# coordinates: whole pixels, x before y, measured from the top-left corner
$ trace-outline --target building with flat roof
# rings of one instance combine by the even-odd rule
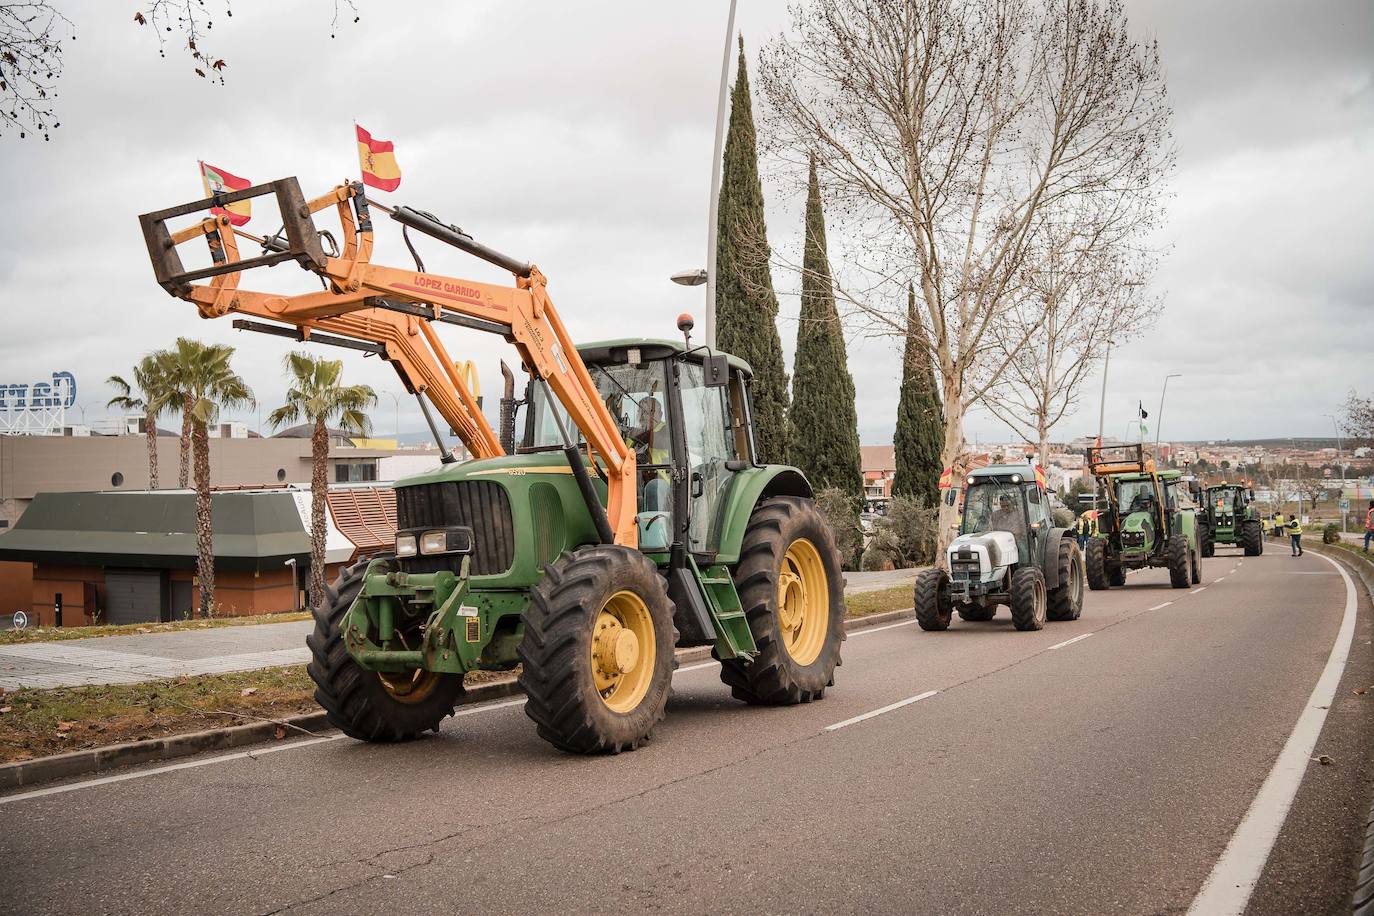
[[[194,491],[187,490],[37,493],[18,522],[0,535],[0,562],[6,565],[11,591],[0,613],[26,610],[36,626],[54,626],[59,607],[63,626],[166,621],[188,617],[199,605]],[[300,592],[308,581],[310,556],[309,522],[312,499],[308,489],[286,485],[270,488],[219,490],[212,495],[217,611],[225,615],[249,615],[291,610],[304,605]],[[337,485],[330,488],[326,516],[326,579],[333,577],[341,565],[394,544],[396,522],[395,493],[388,487]],[[16,594],[15,573],[25,563],[31,571],[26,598]]]

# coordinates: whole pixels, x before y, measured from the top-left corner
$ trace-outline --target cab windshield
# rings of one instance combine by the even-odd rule
[[[1023,546],[1026,535],[1025,517],[1020,485],[995,481],[975,485],[968,490],[961,529],[961,534],[1007,531],[1015,535],[1019,546]]]
[[[1137,512],[1150,511],[1155,501],[1155,491],[1153,481],[1147,479],[1143,480],[1121,481],[1117,487],[1117,497],[1122,513],[1127,514]]]
[[[588,369],[602,400],[617,423],[626,444],[635,449],[637,465],[670,465],[670,432],[666,401],[663,361],[633,365],[623,364],[607,366],[590,364]],[[542,386],[535,386],[532,395],[532,435],[529,445],[535,448],[563,447],[558,427],[559,421],[579,443],[583,439],[562,404],[546,400]]]

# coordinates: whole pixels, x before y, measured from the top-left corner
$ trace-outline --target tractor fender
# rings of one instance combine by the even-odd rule
[[[1073,537],[1069,528],[1052,528],[1044,541],[1044,545],[1039,565],[1044,575],[1047,590],[1052,590],[1059,587],[1059,545],[1062,538]]]
[[[761,500],[773,496],[794,496],[808,498],[814,498],[813,489],[802,472],[792,467],[777,465],[766,465],[747,468],[736,473],[722,511],[720,543],[715,562],[733,566],[738,561],[745,532],[754,509]]]

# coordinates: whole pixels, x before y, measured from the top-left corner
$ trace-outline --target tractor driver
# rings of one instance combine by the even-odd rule
[[[1018,509],[1012,494],[1004,492],[999,497],[998,506],[991,515],[992,530],[1011,532],[1019,543],[1024,543],[1026,533],[1023,514]]]
[[[625,443],[634,450],[636,462],[641,468],[647,465],[661,465],[666,466],[670,464],[670,438],[662,406],[655,395],[647,395],[639,400],[637,424],[625,432]],[[670,495],[667,470],[650,470],[641,473],[642,487],[640,497],[641,509],[645,511],[662,511],[670,508]]]

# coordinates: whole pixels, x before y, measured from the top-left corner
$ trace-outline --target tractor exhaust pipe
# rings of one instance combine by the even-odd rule
[[[514,450],[515,401],[514,392],[514,375],[503,359],[500,363],[500,368],[503,378],[503,392],[500,404],[498,431],[500,444],[504,452],[510,455]]]

